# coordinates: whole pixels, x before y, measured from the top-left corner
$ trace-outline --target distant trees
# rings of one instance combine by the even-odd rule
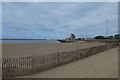
[[[120,39],[120,34],[116,34],[115,36],[114,34],[115,39]]]
[[[94,39],[120,39],[120,34],[115,34],[117,35],[112,35],[107,37],[105,36],[100,36],[102,35],[94,37]]]
[[[108,39],[114,39],[114,36],[108,36]]]
[[[78,38],[77,40],[82,40],[82,38]]]
[[[98,36],[94,37],[94,39],[105,39],[105,37],[103,36]]]
[[[120,39],[120,34],[114,34],[116,35],[111,35],[107,37],[105,36],[101,36],[103,35],[96,36],[93,38],[78,38],[75,40],[83,40],[90,39],[88,40],[93,39]]]

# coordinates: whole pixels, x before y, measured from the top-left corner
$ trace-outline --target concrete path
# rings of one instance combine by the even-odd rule
[[[118,48],[117,47],[110,50],[105,51],[95,55],[89,57],[81,60],[76,61],[72,63],[67,64],[53,69],[43,72],[41,72],[41,73],[30,76],[24,76],[24,78],[117,78],[118,76]]]

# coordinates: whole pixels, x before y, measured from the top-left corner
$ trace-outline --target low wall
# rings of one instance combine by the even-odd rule
[[[105,45],[94,47],[89,48],[85,49],[78,49],[77,47],[77,49],[73,51],[63,52],[61,53],[57,52],[59,53],[55,53],[48,55],[34,55],[26,57],[12,58],[3,58],[2,61],[2,77],[16,77],[21,76],[30,75],[44,71],[55,67],[69,63],[77,60],[82,59],[87,57],[98,53],[112,48],[117,46],[117,44],[107,44]]]

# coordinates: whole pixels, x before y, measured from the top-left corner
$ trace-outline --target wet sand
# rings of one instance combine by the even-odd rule
[[[104,43],[95,43],[81,42],[81,43],[79,42],[77,43],[44,43],[34,44],[36,43],[32,44],[3,44],[2,47],[2,56],[5,57],[17,57],[30,56],[34,54],[35,55],[45,55],[53,53],[58,53],[58,51],[61,52],[76,50],[77,49],[77,45],[79,49],[86,48],[88,48],[94,46],[102,45]]]

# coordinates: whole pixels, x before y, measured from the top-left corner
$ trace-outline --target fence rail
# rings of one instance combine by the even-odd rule
[[[76,60],[85,58],[92,55],[96,54],[105,50],[111,49],[112,48],[116,46],[118,44],[105,44],[107,45],[96,46],[98,47],[93,47],[85,49],[79,49],[77,48],[76,50],[72,51],[65,52],[59,53],[60,52],[56,53],[55,53],[47,55],[34,55],[26,57],[12,58],[3,58],[2,61],[2,77],[16,77],[21,76],[30,75],[41,72],[42,71],[48,70],[48,69],[52,68],[65,64],[72,62]]]

